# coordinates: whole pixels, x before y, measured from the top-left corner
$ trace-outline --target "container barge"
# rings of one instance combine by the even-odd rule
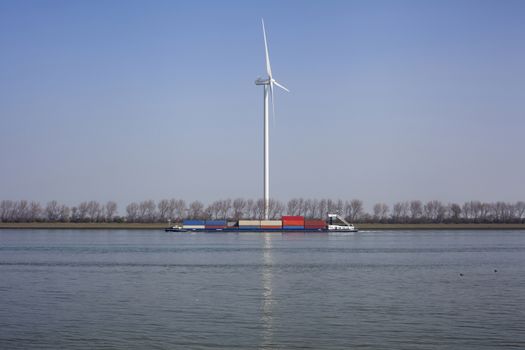
[[[328,220],[316,219],[306,219],[302,216],[283,216],[281,220],[240,220],[236,221],[218,220],[184,220],[182,225],[178,225],[165,229],[166,232],[358,232],[356,227],[337,214],[328,214]]]

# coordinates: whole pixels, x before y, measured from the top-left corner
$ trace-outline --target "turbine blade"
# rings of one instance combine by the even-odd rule
[[[266,33],[265,28],[264,21],[262,18],[262,23],[263,33],[265,48],[266,66],[267,73],[271,80],[272,74],[270,63],[268,46],[267,41]]]
[[[288,92],[290,92],[290,90],[276,81],[274,80],[273,82],[275,85]]]
[[[270,90],[271,94],[272,108],[272,118],[274,126],[275,126],[276,122],[275,121],[275,111],[274,98],[274,94],[273,81],[270,81]]]

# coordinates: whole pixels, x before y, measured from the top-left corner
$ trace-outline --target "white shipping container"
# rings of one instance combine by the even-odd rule
[[[282,226],[282,220],[261,220],[261,226]]]
[[[186,229],[205,229],[205,225],[183,225],[183,228]]]
[[[239,220],[239,227],[244,226],[260,226],[261,222],[261,220]]]

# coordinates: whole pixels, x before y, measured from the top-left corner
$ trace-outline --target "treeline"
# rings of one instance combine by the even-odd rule
[[[131,222],[135,223],[178,222],[184,219],[225,219],[237,220],[242,218],[253,219],[262,219],[264,215],[264,201],[238,198],[218,200],[206,205],[198,200],[188,203],[180,199],[165,199],[158,202],[151,200],[130,203],[126,206],[124,215],[119,215],[117,203],[113,201],[102,203],[95,201],[85,201],[76,206],[69,207],[56,201],[51,201],[43,205],[39,202],[22,200],[18,201],[6,200],[0,201],[0,222]],[[311,199],[295,198],[285,202],[271,199],[269,207],[270,218],[278,219],[283,215],[300,215],[310,218],[326,218],[328,213],[337,213],[354,223],[525,223],[525,202],[521,201],[513,203],[499,201],[489,203],[478,201],[470,201],[462,204],[452,203],[443,203],[437,200],[423,202],[418,200],[398,202],[391,206],[384,203],[374,204],[371,214],[365,210],[363,201],[355,199],[349,201],[326,199]]]

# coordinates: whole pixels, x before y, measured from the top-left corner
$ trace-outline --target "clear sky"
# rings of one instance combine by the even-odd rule
[[[262,197],[262,88],[253,81],[266,72],[260,18],[265,18],[274,76],[292,91],[276,93],[276,119],[271,128],[271,196],[285,201],[293,197],[363,199],[366,205],[410,199],[453,201],[525,200],[525,1],[107,1],[0,1],[0,199],[58,200],[71,205],[84,200],[116,200],[122,205],[135,200],[173,198],[207,201],[232,197]]]

